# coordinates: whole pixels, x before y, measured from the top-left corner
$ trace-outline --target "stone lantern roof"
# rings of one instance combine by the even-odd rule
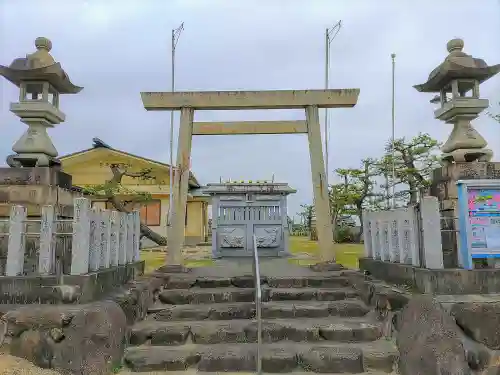
[[[52,42],[48,39],[43,37],[39,37],[34,41],[37,51],[28,55],[24,58],[16,58],[8,67],[0,65],[0,75],[4,77],[18,87],[19,87],[22,81],[43,81],[48,82],[61,94],[75,94],[81,91],[84,87],[75,86],[70,80],[68,76],[62,68],[60,63],[55,62],[54,58],[49,53],[52,48]]]
[[[454,79],[469,79],[476,80],[481,83],[496,75],[500,70],[500,64],[489,66],[483,59],[475,58],[463,52],[464,43],[462,39],[452,39],[447,44],[447,49],[449,54],[441,64],[431,72],[427,81],[423,84],[412,86],[420,92],[439,92]]]

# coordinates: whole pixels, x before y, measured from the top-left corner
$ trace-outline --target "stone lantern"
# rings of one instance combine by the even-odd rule
[[[434,113],[435,118],[453,125],[453,129],[448,139],[442,147],[442,160],[445,165],[457,162],[490,161],[493,155],[492,151],[486,148],[487,142],[472,125],[471,121],[477,118],[480,113],[489,106],[489,100],[481,99],[479,90],[480,84],[497,74],[500,70],[500,65],[489,66],[484,60],[473,57],[463,52],[464,42],[460,39],[452,39],[446,44],[449,54],[441,64],[431,72],[426,83],[414,86],[419,92],[439,93],[431,102],[441,105]]]
[[[59,63],[57,63],[49,53],[52,47],[51,41],[46,38],[38,37],[35,42],[37,51],[28,55],[24,58],[17,58],[8,67],[0,65],[0,74],[20,89],[19,102],[10,104],[10,111],[17,115],[29,128],[14,145],[12,149],[16,154],[8,156],[7,162],[10,167],[59,167],[61,162],[57,159],[58,153],[47,133],[47,129],[65,121],[65,115],[59,108],[59,94],[76,94],[83,88],[73,85]]]

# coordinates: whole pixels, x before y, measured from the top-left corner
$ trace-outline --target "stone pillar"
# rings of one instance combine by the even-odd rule
[[[440,203],[442,238],[444,268],[453,268],[458,267],[458,211],[457,207],[458,195],[456,181],[461,180],[500,179],[500,162],[458,162],[453,164],[448,165],[435,169],[432,176],[432,183],[430,189],[430,195],[437,197]]]

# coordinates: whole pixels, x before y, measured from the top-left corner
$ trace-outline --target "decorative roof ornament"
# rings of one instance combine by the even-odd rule
[[[62,68],[60,63],[56,62],[50,53],[53,45],[49,39],[42,37],[38,37],[35,41],[35,45],[37,50],[33,53],[29,54],[24,58],[17,58],[7,67],[0,64],[0,75],[4,77],[19,88],[23,81],[43,81],[48,82],[61,94],[75,94],[80,92],[83,88],[73,84],[66,73]]]
[[[449,54],[442,63],[431,72],[426,83],[413,86],[417,91],[431,93],[435,92],[439,93],[443,87],[447,86],[452,80],[461,79],[474,79],[480,84],[496,75],[500,70],[500,64],[489,66],[483,59],[475,58],[463,52],[464,44],[464,40],[456,38],[451,40],[447,43],[447,49]]]

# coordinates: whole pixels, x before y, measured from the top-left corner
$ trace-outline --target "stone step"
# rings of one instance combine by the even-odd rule
[[[229,321],[199,321],[173,322],[143,321],[134,325],[131,330],[130,345],[183,345],[187,343],[201,344],[250,343],[257,341],[257,322],[253,320],[231,320]],[[326,319],[307,318],[298,320],[287,320],[281,319],[263,320],[262,325],[262,337],[264,342],[277,342],[281,341],[304,342],[334,341],[339,342],[352,342],[375,341],[381,337],[381,323],[373,322],[365,318],[336,318],[330,317]]]
[[[239,288],[231,287],[221,288],[206,288],[194,287],[189,289],[168,289],[161,292],[158,297],[162,303],[176,305],[187,304],[226,303],[231,302],[253,302],[255,299],[255,288]],[[357,297],[356,290],[349,288],[337,288],[333,289],[329,288],[274,288],[262,287],[262,301],[307,301],[311,300],[326,301],[333,301]]]
[[[127,369],[126,369],[119,372],[120,375],[127,375],[131,373],[135,375],[164,375],[166,372],[169,375],[196,375],[200,374],[207,375],[220,375],[220,372],[202,372],[195,369],[190,369],[178,371],[167,371],[155,372],[153,373],[149,371],[145,372],[140,371],[140,372],[135,371],[131,372]],[[387,372],[375,371],[370,371],[357,374],[358,375],[387,375]],[[293,375],[311,375],[311,372],[299,371],[293,371]],[[238,372],[238,374],[245,375],[254,375],[254,372]],[[340,375],[340,373],[321,373],[324,375]],[[278,375],[281,373],[270,373],[266,372],[266,374],[271,375]]]
[[[358,292],[351,288],[273,288],[267,290],[269,301],[308,301],[312,300],[323,301],[335,301],[358,297]]]
[[[192,304],[230,303],[231,302],[251,302],[255,300],[255,289],[251,288],[238,288],[230,287],[208,288],[193,287],[189,289],[170,289],[164,290],[159,294],[158,298],[162,303],[175,305]]]
[[[340,271],[338,275],[311,276],[303,277],[271,277],[267,278],[267,285],[272,288],[303,288],[307,287],[316,288],[339,288],[346,287],[351,285],[348,278],[340,275]]]
[[[351,317],[361,317],[366,315],[369,311],[368,307],[361,301],[353,299],[351,300],[348,299],[340,301],[319,301],[289,302],[262,302],[262,318],[321,318],[330,316]],[[150,313],[149,320],[165,321],[184,320],[219,320],[250,319],[255,317],[255,308],[254,303],[247,302],[245,303],[227,303],[178,305],[156,304],[149,308],[148,312]]]
[[[261,284],[274,288],[302,288],[306,287],[321,288],[340,288],[349,286],[350,282],[347,276],[356,271],[348,270],[342,271],[330,272],[327,274],[321,274],[308,276],[272,277],[261,277]],[[155,272],[154,276],[166,279],[165,286],[166,289],[188,289],[193,287],[206,288],[234,287],[239,288],[253,288],[255,284],[253,276],[217,277],[212,276],[208,277],[198,277],[190,275],[167,275]]]
[[[365,372],[376,371],[391,372],[398,357],[398,352],[393,342],[388,340],[381,340],[370,343],[316,345],[295,343],[289,344],[263,344],[261,348],[263,372],[274,373],[286,373],[294,371],[303,371],[321,373],[361,374]],[[149,345],[130,347],[126,350],[125,363],[132,371],[177,371],[191,369],[195,369],[201,372],[247,372],[256,370],[256,360],[257,344],[214,344],[212,345],[154,346]]]

